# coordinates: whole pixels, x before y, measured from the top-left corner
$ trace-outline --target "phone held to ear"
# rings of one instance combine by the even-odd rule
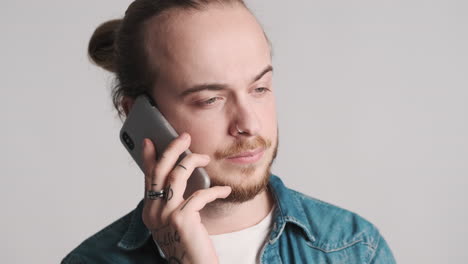
[[[156,107],[151,98],[147,94],[137,97],[127,118],[126,119],[120,132],[120,140],[143,172],[144,172],[142,153],[143,148],[142,145],[145,138],[150,138],[156,148],[157,153],[162,154],[172,140],[178,137],[177,133]],[[210,181],[207,172],[202,168],[196,168],[192,173],[188,180],[186,190],[184,194],[184,198],[188,198],[194,191],[201,189],[205,189],[210,187]],[[191,153],[190,150],[187,150],[181,154],[176,164],[177,164],[187,155]]]

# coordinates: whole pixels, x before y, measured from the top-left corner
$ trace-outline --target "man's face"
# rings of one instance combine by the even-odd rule
[[[187,132],[192,138],[190,150],[195,153],[207,154],[212,159],[206,169],[214,185],[230,185],[233,189],[230,200],[240,202],[253,198],[259,191],[263,190],[268,180],[270,166],[276,153],[277,141],[277,123],[273,90],[270,49],[261,27],[249,11],[240,6],[229,6],[221,7],[213,5],[202,11],[184,11],[176,10],[177,15],[165,20],[158,18],[149,21],[146,46],[152,64],[158,71],[157,82],[152,92],[160,110],[178,133]],[[239,134],[238,129],[245,132]]]

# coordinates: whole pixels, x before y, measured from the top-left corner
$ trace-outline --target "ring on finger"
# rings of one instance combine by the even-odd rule
[[[152,190],[148,190],[147,193],[147,198],[151,200],[164,199],[166,199],[166,189],[161,189],[163,190],[156,191]]]
[[[160,199],[167,201],[173,198],[173,191],[170,185],[169,186],[161,190],[157,191],[151,190],[147,191],[147,198],[151,200],[155,200]]]

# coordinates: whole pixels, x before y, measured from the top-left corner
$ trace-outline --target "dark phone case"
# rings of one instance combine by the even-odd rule
[[[157,153],[163,153],[171,141],[178,137],[177,133],[156,107],[152,104],[151,99],[145,95],[141,95],[136,99],[128,116],[126,119],[120,132],[120,140],[143,172],[142,145],[144,137],[152,140],[156,147]],[[210,181],[207,172],[202,168],[196,168],[192,173],[188,180],[186,190],[184,194],[184,198],[188,198],[196,190],[210,188]],[[176,164],[182,160],[186,155],[192,153],[187,149],[179,158]]]

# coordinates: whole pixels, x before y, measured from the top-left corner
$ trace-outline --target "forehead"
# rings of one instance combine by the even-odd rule
[[[149,21],[147,27],[146,46],[150,61],[158,69],[158,82],[170,83],[173,89],[179,89],[196,84],[216,82],[238,84],[249,81],[257,74],[267,66],[271,64],[270,49],[261,27],[253,16],[246,8],[239,5],[231,6],[220,6],[214,5],[202,10],[193,10],[189,11],[173,10],[166,14],[166,19],[160,17]]]

